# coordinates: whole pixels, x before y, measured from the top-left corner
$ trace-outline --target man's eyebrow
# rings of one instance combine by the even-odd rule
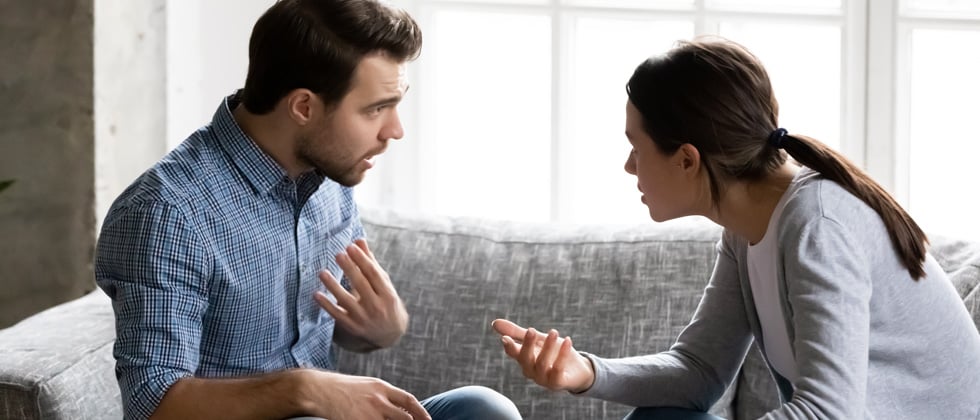
[[[384,98],[374,102],[366,106],[365,105],[365,109],[373,108],[387,105],[391,105],[399,103],[402,99],[402,95],[393,96]]]
[[[387,105],[397,104],[403,99],[404,95],[409,90],[409,85],[406,84],[405,89],[401,94],[396,95],[384,98],[374,102],[366,106],[365,105],[365,109],[373,108],[382,106]]]

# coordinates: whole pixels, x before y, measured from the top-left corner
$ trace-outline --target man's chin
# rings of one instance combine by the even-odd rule
[[[340,176],[336,176],[329,174],[326,175],[327,177],[341,185],[348,187],[353,187],[361,183],[365,177],[367,171],[362,171],[358,172],[349,172],[344,174]]]

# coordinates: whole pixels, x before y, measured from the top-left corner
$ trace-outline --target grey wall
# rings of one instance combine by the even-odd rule
[[[92,264],[95,219],[94,214],[93,39],[93,0],[53,1],[26,1],[0,0],[0,153],[0,179],[16,178],[17,183],[0,195],[0,326],[6,326],[30,313],[92,290]]]
[[[0,180],[14,178],[18,181],[0,195],[0,329],[31,314],[94,290],[93,262],[98,225],[112,200],[137,176],[166,152],[166,76],[166,0],[135,1],[123,0],[51,0],[29,1],[0,0]]]

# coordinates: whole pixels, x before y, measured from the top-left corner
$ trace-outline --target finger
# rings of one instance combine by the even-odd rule
[[[545,382],[548,379],[550,370],[551,370],[558,353],[560,345],[557,331],[553,329],[548,333],[535,363],[535,372],[538,378]]]
[[[393,393],[388,399],[408,416],[409,419],[422,419],[431,420],[430,416],[418,400],[411,394],[398,388],[394,388]]]
[[[337,301],[336,306],[342,308],[349,317],[354,318],[363,318],[363,309],[358,298],[354,296],[345,289],[340,284],[328,270],[321,270],[319,274],[320,280],[331,294],[333,294]],[[332,317],[335,314],[331,313]]]
[[[345,309],[332,303],[327,296],[327,295],[318,291],[314,293],[314,298],[321,308],[323,308],[339,324],[349,329],[353,327],[353,323],[349,314]]]
[[[364,238],[358,238],[355,243],[359,248],[363,250],[366,255],[372,260],[377,261],[373,253],[370,249],[367,240]]]
[[[501,340],[503,344],[504,350],[507,355],[512,358],[519,362],[519,354],[520,356],[522,345],[514,341],[511,337],[507,336],[503,336]]]
[[[347,249],[347,255],[357,266],[377,295],[386,296],[395,296],[397,295],[387,275],[376,261],[372,259],[360,248],[356,246],[349,246]]]
[[[491,323],[491,327],[499,334],[503,336],[509,337],[517,341],[523,340],[524,335],[526,335],[527,331],[526,329],[512,322],[505,319],[496,319]]]
[[[570,337],[565,337],[560,346],[557,357],[554,362],[548,379],[550,383],[559,384],[564,379],[563,376],[567,369],[571,368],[570,363],[581,357],[572,347],[572,341]]]
[[[536,350],[538,338],[538,333],[532,328],[528,328],[523,340],[521,351],[518,357],[518,360],[522,367],[523,372],[525,376],[531,379],[535,379],[535,371],[534,367],[536,359]]]
[[[413,420],[414,416],[406,410],[389,402],[384,404],[381,410],[385,420]]]
[[[337,300],[337,305],[349,309],[356,306],[358,299],[344,288],[336,278],[332,274],[329,270],[322,270],[317,274],[321,282],[326,288]]]
[[[335,255],[335,259],[347,277],[351,284],[352,289],[357,293],[360,298],[373,301],[376,293],[373,287],[365,277],[360,268],[351,258],[346,252]]]

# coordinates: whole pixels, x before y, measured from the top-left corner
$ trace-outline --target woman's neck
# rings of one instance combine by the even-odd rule
[[[761,180],[748,182],[736,182],[729,185],[722,193],[721,200],[708,217],[720,225],[748,240],[750,244],[755,244],[762,240],[767,230],[770,219],[778,203],[790,185],[793,179],[801,168],[795,164],[787,162]]]

